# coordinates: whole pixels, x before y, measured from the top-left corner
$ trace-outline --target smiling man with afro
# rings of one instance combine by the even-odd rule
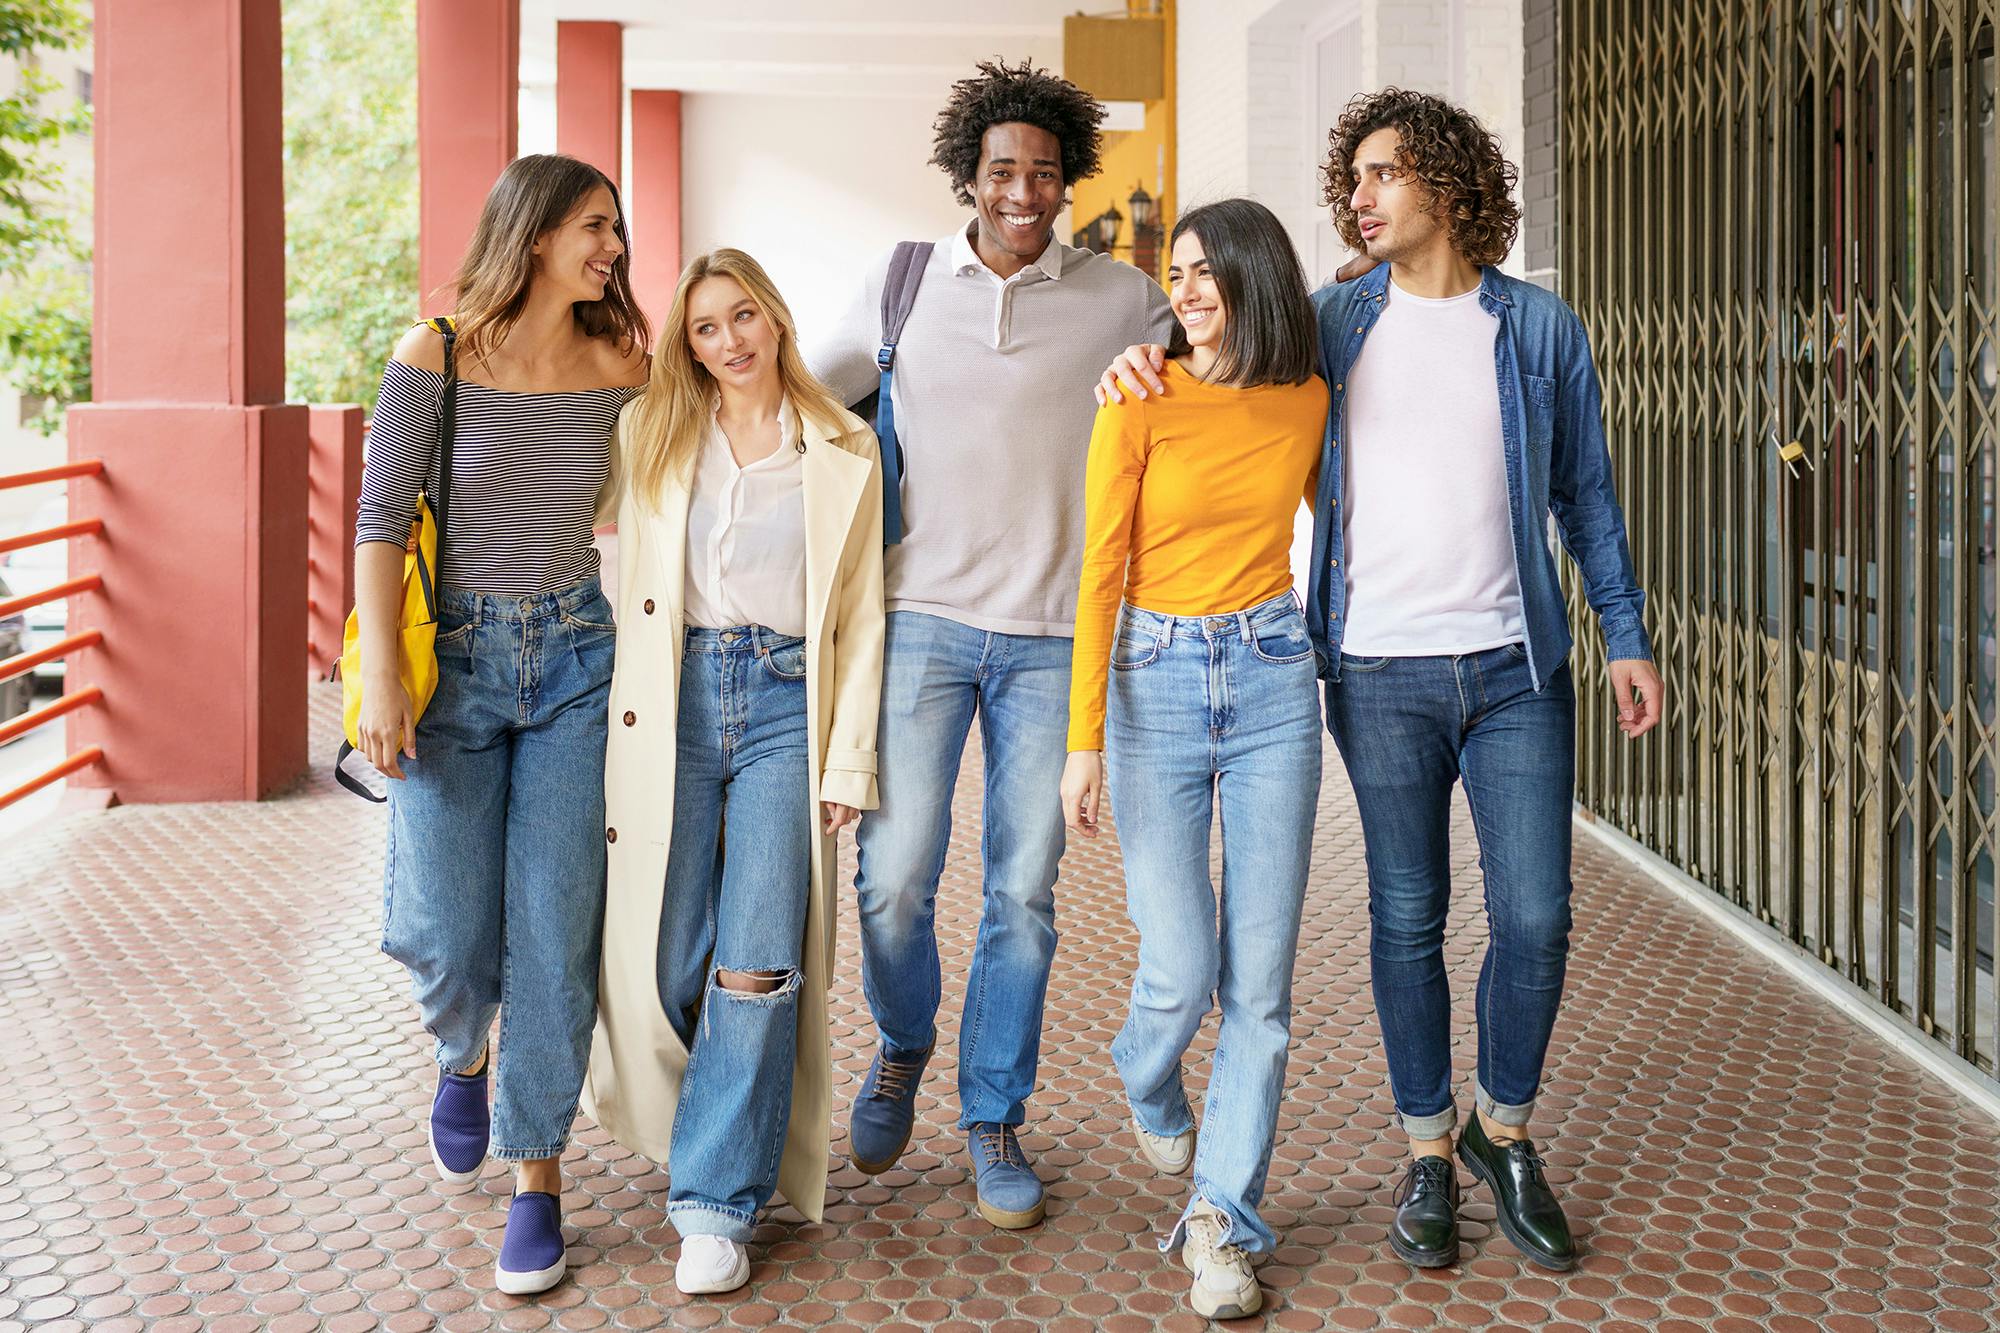
[[[978,76],[957,81],[947,102],[934,123],[935,141],[931,161],[947,174],[959,204],[970,206],[975,202],[970,187],[979,171],[986,132],[997,124],[1018,123],[1034,126],[1052,135],[1060,146],[1061,183],[1065,188],[1099,173],[1101,153],[1101,123],[1107,114],[1103,105],[1077,86],[1026,61],[1017,66],[993,61],[980,63]]]
[[[986,767],[981,866],[965,869],[982,886],[981,927],[971,962],[956,1057],[959,1102],[982,1218],[1005,1229],[1033,1226],[1044,1216],[1044,1187],[1016,1137],[1035,1087],[1044,1005],[1055,944],[1055,886],[1065,833],[1057,791],[1066,761],[1070,659],[1082,562],[1084,478],[1093,422],[1095,369],[1134,340],[1164,341],[1173,324],[1161,286],[1137,268],[1057,239],[1069,187],[1100,170],[1102,106],[1082,89],[1028,62],[992,61],[956,84],[936,121],[933,158],[972,217],[934,243],[905,243],[876,259],[841,321],[805,348],[812,371],[852,405],[893,377],[875,423],[883,434],[885,640],[877,765],[880,805],[859,824],[857,887],[865,993],[878,1029],[878,1051],[851,1109],[849,1154],[870,1175],[888,1172],[911,1142],[919,1085],[935,1044],[942,976],[934,918],[961,758],[977,717]],[[885,349],[885,320],[898,308],[909,312],[894,349]],[[912,305],[894,299],[916,281]]]

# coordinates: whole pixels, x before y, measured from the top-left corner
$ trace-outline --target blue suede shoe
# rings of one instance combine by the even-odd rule
[[[975,1173],[978,1211],[989,1223],[1004,1229],[1021,1229],[1038,1224],[1045,1215],[1044,1187],[1027,1160],[1012,1126],[982,1121],[969,1127],[969,1149]]]
[[[441,1178],[448,1183],[466,1183],[477,1177],[486,1160],[490,1134],[490,1112],[488,1100],[490,1059],[477,1075],[459,1075],[442,1071],[429,1120],[429,1137],[432,1159]]]
[[[928,1049],[906,1060],[888,1060],[880,1047],[851,1108],[849,1130],[851,1162],[863,1173],[876,1176],[892,1168],[905,1150],[913,1131],[918,1087],[932,1050]]]
[[[536,1192],[516,1193],[510,1206],[501,1253],[496,1269],[496,1286],[502,1293],[526,1296],[547,1290],[560,1282],[566,1271],[565,1245],[562,1237],[560,1201],[554,1195]]]

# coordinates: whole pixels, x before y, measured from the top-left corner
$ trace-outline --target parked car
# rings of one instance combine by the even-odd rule
[[[0,682],[0,723],[8,722],[29,710],[33,703],[34,681],[26,674]],[[27,626],[25,612],[0,618],[0,661],[28,650],[26,646]],[[0,601],[15,595],[4,577],[0,577]]]
[[[30,595],[68,580],[68,542],[58,541],[0,555],[0,577],[4,577],[17,595]],[[25,648],[33,652],[61,640],[66,634],[66,601],[60,600],[30,608],[25,614]],[[22,528],[34,532],[69,522],[67,498],[59,495],[38,508]],[[34,668],[31,685],[58,692],[65,674],[65,661],[59,658]]]

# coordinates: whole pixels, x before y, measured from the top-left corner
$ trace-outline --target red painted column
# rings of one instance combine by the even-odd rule
[[[420,168],[420,309],[427,315],[450,313],[455,296],[445,289],[454,277],[490,187],[502,169],[518,155],[519,0],[417,0],[418,124]]]
[[[359,404],[313,405],[310,409],[307,612],[308,616],[308,668],[314,679],[327,679],[341,654],[346,616],[354,601],[353,550],[362,469],[365,414]]]
[[[626,199],[632,245],[632,277],[636,296],[656,331],[667,313],[682,265],[682,174],[681,93],[667,90],[636,90],[632,92],[632,154],[633,178]]]
[[[557,67],[556,100],[558,150],[594,165],[616,184],[621,182],[624,89],[623,76],[622,25],[612,22],[562,20],[557,23]]]
[[[70,689],[101,685],[105,703],[70,715],[70,746],[103,745],[107,762],[70,780],[81,786],[111,787],[126,802],[257,798],[289,784],[306,765],[305,628],[307,409],[283,403],[284,302],[280,0],[181,0],[174,5],[104,4],[95,17],[94,402],[72,409],[68,430],[71,457],[103,459],[104,475],[74,486],[71,512],[104,518],[105,536],[72,543],[72,569],[102,572],[103,592],[68,600],[71,628],[102,628],[105,645],[72,661]]]

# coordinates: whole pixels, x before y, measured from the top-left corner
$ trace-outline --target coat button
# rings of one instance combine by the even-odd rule
[[[654,613],[655,607],[655,602],[651,599],[646,599],[643,604],[643,609],[644,613],[649,615]]]
[[[607,828],[606,837],[607,843],[615,843],[617,839],[617,831],[614,826]]]
[[[636,714],[632,711],[627,710],[622,717],[623,724],[629,727],[634,725],[636,721]]]

